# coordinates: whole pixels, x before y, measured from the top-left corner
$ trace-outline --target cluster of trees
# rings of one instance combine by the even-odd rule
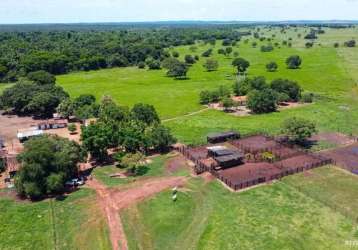
[[[162,27],[153,29],[152,27],[120,27],[110,27],[106,29],[94,26],[92,30],[82,26],[73,31],[71,27],[65,27],[61,29],[48,31],[43,28],[39,28],[35,31],[19,32],[8,31],[0,33],[0,82],[13,82],[31,72],[43,70],[53,74],[61,74],[75,70],[93,70],[102,68],[131,66],[136,65],[142,67],[148,58],[153,60],[148,63],[151,69],[158,65],[157,61],[161,61],[169,55],[165,48],[183,45],[194,45],[196,40],[202,40],[206,42],[213,42],[217,39],[226,39],[233,43],[243,35],[235,29],[218,26],[213,29],[209,27]]]
[[[253,78],[247,78],[243,80],[237,81],[233,86],[233,91],[236,96],[241,96],[248,95],[248,101],[247,106],[255,113],[266,113],[276,111],[278,103],[286,101],[297,101],[301,99],[302,88],[297,84],[299,83],[285,79],[279,79],[273,80],[269,85],[264,77],[257,77]]]
[[[110,148],[120,148],[123,152],[130,153],[140,152],[145,153],[152,151],[165,152],[176,140],[170,133],[169,129],[162,125],[158,116],[153,106],[145,104],[136,104],[131,110],[127,107],[117,105],[110,97],[104,97],[100,105],[98,118],[97,122],[86,127],[82,127],[82,131],[81,138],[85,149],[90,152],[92,157],[96,158],[101,161],[107,159],[107,150]]]
[[[64,99],[68,98],[68,94],[59,86],[55,86],[55,77],[52,75],[44,71],[36,71],[27,75],[28,79],[24,79],[4,91],[0,97],[0,108],[6,110],[11,110],[18,114],[34,115],[35,116],[44,118],[51,117],[57,107]]]
[[[177,59],[173,57],[166,58],[162,63],[162,67],[166,69],[167,69],[167,76],[177,78],[175,79],[179,79],[186,78],[187,73],[189,69],[189,66],[196,62],[194,58],[190,55],[188,55],[185,57],[185,61],[187,62],[182,62]]]
[[[72,116],[74,116],[78,119],[82,119],[80,120],[96,117],[98,117],[99,111],[99,106],[96,102],[96,97],[90,94],[84,94],[74,99],[67,98],[62,101],[58,106],[56,110],[63,117],[68,118]]]

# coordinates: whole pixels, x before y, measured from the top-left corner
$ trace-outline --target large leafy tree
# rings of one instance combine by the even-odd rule
[[[135,104],[131,111],[131,117],[136,120],[143,122],[148,125],[152,124],[156,122],[160,122],[159,116],[158,115],[154,107],[154,106],[146,104],[138,103],[139,104]]]
[[[276,105],[277,101],[277,96],[275,92],[273,90],[269,89],[265,89],[260,91],[258,90],[252,90],[248,95],[247,107],[253,112],[256,113],[267,113],[276,111],[277,107]]]
[[[286,61],[287,67],[290,69],[297,69],[301,66],[302,62],[302,60],[299,55],[295,55],[288,57]]]
[[[38,84],[42,85],[51,84],[55,84],[56,80],[55,76],[43,70],[39,70],[41,71],[30,72],[27,76],[28,79]]]
[[[297,101],[300,99],[302,90],[298,83],[296,82],[285,79],[276,79],[271,82],[271,88],[277,92],[279,93],[283,93],[287,95],[291,101]]]
[[[285,120],[282,125],[282,132],[289,140],[290,141],[299,144],[304,144],[308,138],[310,138],[313,134],[317,133],[316,125],[311,121],[304,118],[297,117],[293,117]]]
[[[250,66],[249,60],[248,62],[246,59],[242,58],[235,58],[232,63],[233,66],[237,68],[238,73],[245,73]]]
[[[23,152],[18,157],[18,159],[22,165],[15,179],[15,185],[19,194],[29,197],[33,199],[40,198],[45,195],[63,192],[65,181],[77,174],[77,164],[84,159],[84,155],[80,146],[76,143],[60,137],[54,136],[41,136],[29,140],[25,143]]]

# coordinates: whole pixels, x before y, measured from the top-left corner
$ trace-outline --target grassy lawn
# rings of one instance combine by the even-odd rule
[[[165,170],[166,162],[171,159],[174,155],[169,154],[167,155],[162,155],[151,158],[152,162],[143,168],[143,173],[137,176],[133,177],[129,177],[125,179],[117,178],[110,177],[111,174],[122,173],[126,172],[126,169],[122,169],[112,165],[110,166],[99,167],[93,170],[93,174],[95,178],[101,181],[101,182],[109,187],[112,187],[133,182],[139,179],[147,177],[163,176],[167,174]],[[187,171],[183,170],[173,174],[180,175],[188,175]]]
[[[211,110],[183,118],[183,115],[205,108],[198,104],[198,93],[204,89],[212,89],[220,85],[225,85],[231,87],[236,78],[231,63],[233,59],[216,53],[221,46],[221,41],[217,41],[212,57],[218,60],[220,65],[219,70],[214,72],[206,72],[201,65],[206,59],[201,57],[199,62],[193,65],[189,71],[187,80],[176,80],[166,77],[164,70],[154,71],[142,70],[135,68],[119,68],[88,72],[82,72],[58,76],[58,81],[73,97],[83,93],[95,93],[98,98],[106,94],[113,96],[120,104],[131,105],[138,102],[154,104],[162,119],[177,117],[179,118],[166,122],[181,142],[197,144],[203,142],[207,133],[231,129],[236,129],[245,134],[260,131],[274,134],[279,132],[279,127],[283,119],[293,115],[302,116],[316,121],[320,130],[325,131],[336,131],[351,134],[358,134],[358,76],[355,69],[358,64],[358,48],[333,48],[333,43],[337,41],[342,43],[350,38],[358,36],[357,29],[340,30],[328,29],[325,35],[321,35],[315,46],[310,49],[304,48],[305,40],[296,38],[298,33],[304,33],[302,28],[295,32],[293,28],[286,34],[280,34],[278,28],[266,34],[267,36],[276,35],[275,41],[280,42],[293,38],[293,48],[282,46],[271,52],[264,53],[260,51],[260,46],[269,42],[259,42],[256,48],[251,47],[252,37],[250,42],[246,44],[242,41],[234,50],[239,52],[241,57],[248,59],[251,64],[249,71],[250,76],[264,76],[269,80],[277,78],[286,78],[297,81],[306,91],[310,91],[320,96],[312,105],[266,115],[257,115],[249,117],[237,117],[221,112]],[[286,68],[285,63],[286,57],[298,53],[303,59],[303,64],[300,70],[290,70]],[[198,51],[194,53],[189,50],[189,46],[178,47],[170,50],[179,52],[182,59],[186,54],[199,55],[210,46],[198,43]],[[265,64],[271,61],[276,61],[279,66],[279,71],[271,73],[266,71]]]
[[[358,193],[357,184],[357,178],[351,176],[336,169],[321,168],[313,171],[318,181],[313,184],[314,180],[308,179],[302,175],[292,176],[272,185],[260,187],[241,193],[231,193],[216,181],[205,185],[201,180],[194,180],[188,184],[185,191],[179,193],[177,203],[172,203],[171,198],[171,192],[162,192],[154,198],[128,209],[122,214],[129,243],[130,249],[349,249],[345,244],[346,240],[358,239],[358,231],[352,220],[335,211],[325,204],[333,205],[344,200],[343,206],[356,211]],[[319,200],[297,189],[296,182],[303,186],[307,183],[307,191],[314,193],[318,191],[321,196]],[[338,179],[339,187],[331,178]],[[310,191],[310,186],[315,189]]]
[[[6,198],[0,198],[0,218],[1,230],[0,235],[1,249],[111,249],[108,229],[105,220],[96,204],[95,194],[90,189],[83,189],[70,195],[64,201],[57,201],[52,199],[34,203],[24,202],[19,202]]]

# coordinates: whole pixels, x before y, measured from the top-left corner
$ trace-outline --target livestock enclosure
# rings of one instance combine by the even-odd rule
[[[225,144],[218,144],[221,146],[225,145],[229,147],[233,147],[245,155],[242,164],[228,168],[217,169],[218,163],[214,158],[210,156],[208,148],[214,146],[211,144],[190,148],[183,145],[177,148],[186,158],[194,163],[194,169],[197,175],[205,172],[209,172],[228,186],[235,191],[259,184],[268,182],[279,179],[283,177],[326,165],[332,163],[331,159],[323,155],[316,153],[309,153],[298,147],[282,143],[270,137],[262,135],[255,135],[231,141]],[[272,158],[266,158],[265,155],[272,155]]]

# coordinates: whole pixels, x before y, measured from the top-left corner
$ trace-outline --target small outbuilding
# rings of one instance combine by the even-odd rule
[[[221,156],[213,158],[215,159],[215,160],[221,168],[225,169],[226,168],[230,168],[235,166],[242,165],[244,160],[244,154],[240,153],[241,152],[236,152],[236,153],[229,155]]]
[[[231,140],[235,140],[240,138],[240,134],[236,132],[232,131],[227,132],[219,133],[215,134],[211,134],[207,136],[207,140],[208,142],[213,144],[215,143],[219,143]]]
[[[51,119],[47,120],[38,124],[38,129],[43,130],[52,129],[56,129],[63,128],[67,127],[68,123],[68,120],[66,119]]]
[[[33,127],[31,128],[18,130],[17,134],[17,138],[18,138],[20,142],[23,142],[31,138],[32,137],[38,136],[43,134],[43,131],[39,129],[35,128],[37,127]]]

